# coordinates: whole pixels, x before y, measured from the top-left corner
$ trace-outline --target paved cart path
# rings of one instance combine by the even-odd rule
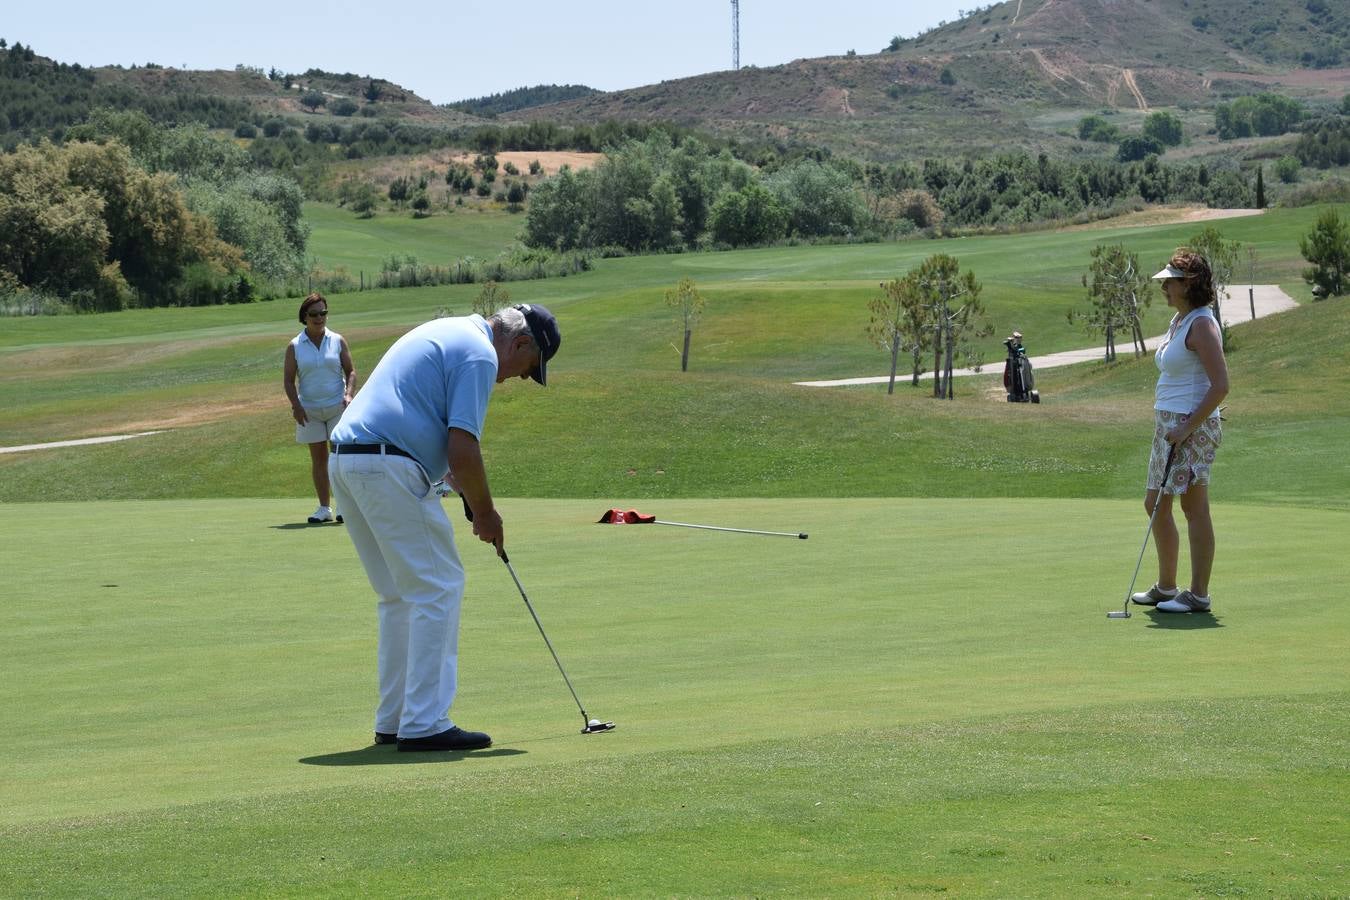
[[[1236,288],[1232,297],[1225,301],[1223,308],[1226,320],[1233,326],[1251,319],[1251,305],[1255,305],[1255,316],[1259,318],[1297,307],[1297,303],[1276,285],[1255,285],[1252,294],[1252,304],[1249,304],[1245,288]],[[1084,362],[1104,359],[1105,345],[1098,347],[1067,351],[1029,358],[1035,370],[1064,366]],[[793,384],[811,387],[833,387],[887,383],[890,376],[870,376],[855,378],[815,381],[800,381]],[[955,369],[952,374],[957,377],[981,374],[1002,373],[1000,358],[987,366],[979,373],[969,368]],[[905,369],[904,360],[896,376],[897,383],[911,381],[912,371]],[[1150,349],[1155,348],[1162,335],[1147,340]],[[1117,353],[1129,352],[1129,344],[1122,346],[1118,341]],[[924,372],[919,379],[932,379],[932,372]]]

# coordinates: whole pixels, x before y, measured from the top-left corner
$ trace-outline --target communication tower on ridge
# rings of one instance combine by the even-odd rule
[[[731,0],[732,16],[732,40],[733,70],[739,70],[740,66],[739,59],[739,0]]]

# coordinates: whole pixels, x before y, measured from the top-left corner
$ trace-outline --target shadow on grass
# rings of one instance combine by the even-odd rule
[[[1170,630],[1196,630],[1218,628],[1224,627],[1219,618],[1211,613],[1195,613],[1181,614],[1161,612],[1150,609],[1145,614],[1153,621],[1146,627]]]
[[[301,522],[299,523],[289,523],[278,525],[268,526],[274,530],[297,530],[317,528],[326,528],[343,524],[341,523],[332,522],[316,523]]]
[[[500,748],[471,751],[440,751],[434,752],[400,753],[392,745],[373,745],[360,749],[300,758],[297,762],[307,765],[336,767],[380,765],[398,765],[457,762],[472,758],[503,757],[523,754],[527,751],[508,748]]]

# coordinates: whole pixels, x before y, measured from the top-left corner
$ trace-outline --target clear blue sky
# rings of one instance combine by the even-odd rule
[[[63,62],[93,65],[156,63],[194,69],[231,69],[238,63],[299,73],[311,67],[387,78],[434,102],[443,103],[544,83],[583,84],[608,91],[731,68],[731,0],[688,0],[666,3],[520,0],[502,3],[342,0],[326,3],[247,0],[199,3],[192,0],[70,0],[8,0],[0,17],[0,37],[32,46],[40,54]],[[804,57],[877,52],[895,35],[910,37],[979,4],[970,0],[926,0],[907,4],[877,0],[740,0],[741,65],[771,66]]]

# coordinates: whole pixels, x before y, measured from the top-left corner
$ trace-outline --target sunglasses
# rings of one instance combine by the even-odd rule
[[[324,310],[322,311],[311,311],[307,312],[307,317],[314,318],[322,318],[328,316],[328,310]]]

